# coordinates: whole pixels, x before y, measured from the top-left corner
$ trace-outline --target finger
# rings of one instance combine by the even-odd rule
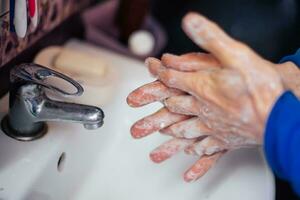
[[[181,71],[187,71],[191,72],[206,69],[221,68],[221,64],[219,62],[215,57],[210,54],[202,53],[190,53],[179,56],[171,54],[164,54],[162,57],[161,61],[164,66],[175,69]]]
[[[244,104],[240,105],[237,105],[236,98],[241,98],[238,102],[242,103],[241,97],[249,102],[248,90],[242,78],[236,71],[230,70],[219,70],[217,69],[213,71],[209,70],[205,70],[196,72],[180,72],[175,70],[167,69],[161,69],[159,73],[159,79],[165,84],[169,87],[176,88],[184,91],[196,97],[199,103],[201,99],[211,104],[219,107],[231,113],[237,113],[241,107],[245,107]]]
[[[156,77],[161,66],[162,65],[160,60],[156,58],[150,57],[145,60],[145,64],[148,68],[149,72],[154,76]]]
[[[184,17],[182,25],[185,32],[193,41],[204,49],[213,54],[224,66],[229,67],[238,68],[245,67],[239,62],[242,61],[241,56],[245,59],[245,56],[252,55],[252,51],[245,45],[233,39],[229,36],[215,23],[211,21],[203,16],[196,13],[189,13]]]
[[[208,101],[198,97],[197,99],[190,95],[181,95],[177,96],[171,97],[163,101],[164,105],[173,113],[181,114],[191,116],[196,116],[200,118],[198,124],[195,125],[195,129],[202,130],[208,133],[206,128],[202,127],[202,121],[207,128],[211,129],[215,131],[220,128],[224,128],[224,126],[219,126],[225,123],[228,124],[228,119],[231,123],[236,121],[232,121],[233,118],[225,112],[218,106]],[[176,132],[175,127],[170,126],[170,129],[166,128],[161,130],[164,134],[164,132],[172,134],[174,129],[174,135]],[[180,133],[181,129],[178,129]],[[209,131],[211,134],[211,130]]]
[[[161,109],[155,113],[144,118],[136,122],[131,128],[131,135],[135,138],[141,138],[168,126],[172,124],[189,118],[188,116],[177,114],[172,113],[165,108]]]
[[[194,88],[193,85],[193,80],[199,78],[193,73],[185,72],[181,72],[164,67],[158,59],[150,57],[146,59],[145,63],[149,69],[149,70],[153,75],[158,76],[159,80],[161,80],[165,85],[169,87],[178,89],[187,92]]]
[[[197,89],[194,85],[201,84],[199,85],[204,84],[210,80],[206,80],[208,77],[208,73],[201,73],[200,75],[192,72],[182,72],[167,68],[166,67],[162,65],[160,61],[154,58],[147,58],[145,62],[148,67],[150,72],[155,75],[157,75],[159,80],[164,83],[167,87],[175,88],[181,90],[185,92],[192,92]],[[202,75],[203,77],[200,76]]]
[[[206,156],[207,155],[201,157],[195,164],[184,173],[184,180],[187,182],[195,181],[204,175],[219,159],[225,152],[220,152],[213,154],[214,155]]]
[[[171,157],[180,151],[181,151],[194,142],[195,142],[195,140],[183,139],[174,138],[164,143],[155,149],[150,153],[150,157],[153,162],[158,163],[162,162],[167,159]]]
[[[196,73],[192,72],[183,72],[164,67],[163,65],[159,65],[161,66],[155,70],[157,70],[157,75],[159,80],[169,87],[178,89],[188,93],[192,92],[196,89],[195,84],[201,83],[202,82],[206,80]],[[204,77],[205,73],[203,73]]]
[[[232,103],[232,99],[228,99],[228,97],[235,100],[237,96],[248,94],[247,89],[242,79],[236,71],[230,70],[222,70],[218,69],[210,70],[204,70],[196,72],[182,72],[161,66],[158,72],[158,77],[166,86],[184,91],[190,94],[195,95],[198,99],[200,98],[205,99],[214,103],[219,106],[227,108],[229,103]],[[232,105],[230,108],[234,108],[236,106]]]
[[[127,98],[127,103],[132,107],[139,107],[157,101],[161,101],[169,97],[183,94],[185,93],[176,89],[169,88],[159,81],[154,81],[138,88],[129,94]]]
[[[190,155],[196,155],[200,156],[207,155],[211,155],[218,152],[228,149],[226,143],[212,136],[208,136],[201,140],[190,145],[185,148],[185,153],[189,154]]]
[[[161,130],[160,131],[161,133],[179,138],[182,138],[191,139],[209,135],[214,134],[213,130],[207,127],[205,123],[199,118],[197,117],[193,117],[193,118],[176,123],[168,127]]]
[[[199,115],[199,110],[198,112],[199,107],[199,103],[197,99],[194,97],[190,95],[178,95],[180,96],[175,96],[168,98],[163,101],[163,103],[171,112],[181,114],[188,115],[192,115],[196,116]]]

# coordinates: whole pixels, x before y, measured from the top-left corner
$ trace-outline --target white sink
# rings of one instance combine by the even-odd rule
[[[110,64],[119,74],[117,85],[111,101],[102,107],[106,115],[104,126],[99,129],[91,131],[85,130],[82,125],[65,123],[48,123],[50,129],[44,138],[31,142],[21,142],[11,139],[1,132],[0,137],[0,200],[121,200],[198,200],[202,199],[217,200],[223,199],[238,200],[242,199],[269,200],[274,199],[274,179],[266,164],[262,155],[259,150],[243,150],[230,153],[223,157],[211,171],[198,181],[193,183],[185,183],[182,178],[183,172],[198,158],[180,154],[161,164],[155,164],[151,162],[148,155],[151,150],[169,138],[158,133],[141,140],[133,140],[129,133],[130,125],[141,117],[151,113],[162,105],[155,104],[138,109],[134,109],[127,106],[125,99],[129,92],[144,83],[152,81],[143,63],[124,57],[102,49],[95,50],[111,63]],[[0,119],[7,113],[8,96],[0,101]],[[97,94],[95,94],[89,98],[97,98]],[[64,158],[60,159],[63,152]],[[58,170],[59,159],[60,165]]]

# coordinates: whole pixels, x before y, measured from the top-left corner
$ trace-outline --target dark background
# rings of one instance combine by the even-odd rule
[[[218,0],[174,0],[170,1],[166,0],[153,0],[152,5],[152,12],[166,29],[168,33],[169,41],[168,45],[165,50],[170,52],[179,54],[192,51],[199,51],[199,48],[192,43],[185,35],[181,29],[181,18],[189,11],[194,11],[199,12],[216,22],[232,36],[248,44],[264,57],[275,62],[285,55],[290,54],[300,47],[299,4],[297,0],[226,0],[222,1]]]

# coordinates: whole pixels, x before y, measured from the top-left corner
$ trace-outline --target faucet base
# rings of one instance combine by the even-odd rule
[[[8,116],[7,115],[2,119],[1,123],[1,127],[3,132],[8,136],[14,139],[21,141],[32,141],[40,138],[46,134],[48,129],[47,124],[45,123],[43,123],[41,127],[37,132],[38,133],[30,135],[22,133],[21,133],[12,129],[9,124]]]

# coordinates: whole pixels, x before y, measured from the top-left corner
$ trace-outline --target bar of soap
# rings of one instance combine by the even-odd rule
[[[61,72],[65,72],[70,75],[83,77],[86,79],[92,79],[90,80],[98,79],[104,77],[107,72],[107,68],[108,68],[107,64],[101,59],[97,57],[81,52],[76,51],[68,48],[63,48],[62,50],[57,56],[54,62],[54,66]]]
[[[72,78],[83,86],[84,92],[81,96],[71,99],[66,97],[65,101],[69,101],[77,103],[92,105],[97,106],[102,106],[109,103],[115,94],[115,86],[118,79],[118,72],[110,65],[109,60],[101,59],[101,53],[96,48],[92,48],[84,43],[80,44],[77,41],[76,45],[63,47],[57,46],[51,46],[44,49],[38,53],[34,60],[35,63],[43,65],[68,76]],[[58,97],[53,94],[49,93],[50,97],[59,100],[65,100],[60,96]]]
[[[57,57],[62,50],[63,48],[59,46],[50,46],[40,51],[36,56],[34,60],[35,63],[38,64],[54,69],[55,66],[54,65],[55,58]]]

